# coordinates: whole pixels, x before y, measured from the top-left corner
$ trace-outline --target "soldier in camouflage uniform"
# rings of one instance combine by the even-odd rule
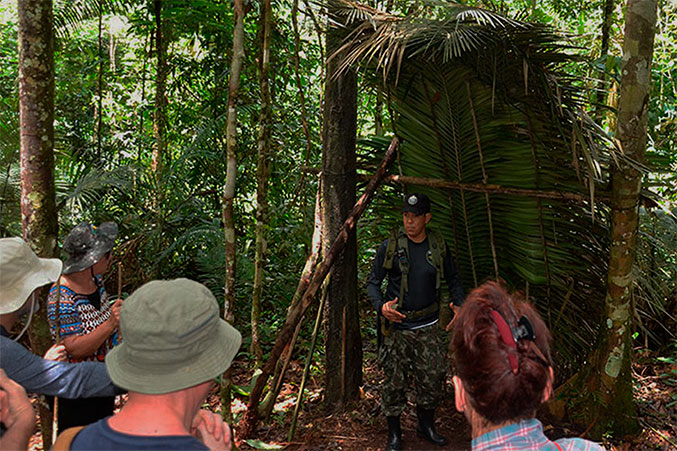
[[[406,405],[406,391],[409,373],[413,374],[416,392],[418,424],[418,435],[440,446],[447,444],[447,439],[434,431],[434,411],[441,401],[446,370],[445,349],[438,324],[440,311],[439,296],[440,281],[443,276],[449,288],[453,306],[461,306],[464,296],[458,270],[441,235],[425,227],[431,219],[429,198],[424,194],[414,193],[405,197],[404,205],[402,209],[404,226],[381,245],[374,260],[367,287],[371,302],[378,313],[382,338],[379,345],[379,362],[385,372],[385,379],[381,387],[382,407],[387,419],[389,433],[386,450],[402,450],[400,415]],[[385,299],[381,291],[381,283],[388,276]]]

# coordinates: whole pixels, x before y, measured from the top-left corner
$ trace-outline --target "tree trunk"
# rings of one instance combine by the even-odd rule
[[[272,11],[271,0],[263,0],[259,28],[261,46],[259,58],[259,81],[261,96],[261,106],[259,122],[258,156],[257,163],[257,195],[255,261],[255,266],[251,313],[251,328],[252,336],[250,352],[255,355],[257,367],[261,365],[263,356],[259,341],[259,321],[263,288],[263,278],[266,261],[267,239],[267,232],[269,227],[268,202],[268,187],[270,170],[271,120],[271,96],[269,78],[270,54],[270,34],[272,18]]]
[[[375,134],[379,136],[383,136],[383,95],[381,89],[377,89],[376,94],[376,100],[374,114],[374,118]]]
[[[394,137],[380,165],[360,198],[352,209],[332,245],[314,274],[307,288],[300,301],[288,315],[284,324],[279,331],[274,345],[270,352],[269,358],[257,379],[251,392],[244,418],[240,423],[237,436],[244,440],[254,432],[258,421],[258,406],[263,389],[280,356],[287,350],[292,336],[297,326],[314,300],[317,293],[327,275],[348,241],[350,235],[354,233],[357,222],[371,200],[374,194],[384,177],[387,170],[393,159],[399,143]]]
[[[223,214],[225,241],[226,278],[224,300],[224,318],[228,321],[232,322],[234,318],[236,250],[233,204],[235,193],[237,162],[236,158],[237,140],[237,101],[244,54],[244,0],[234,0],[234,19],[235,27],[233,35],[233,56],[231,61],[228,94],[226,141],[227,151],[227,171],[223,197]]]
[[[139,124],[137,142],[138,142],[137,151],[137,161],[140,162],[142,158],[142,154],[143,144],[145,140],[144,137],[144,116],[146,93],[146,82],[147,60],[152,52],[152,28],[149,28],[146,45],[144,45],[143,52],[141,79],[141,102],[136,111],[139,117]]]
[[[98,21],[98,41],[97,53],[98,63],[97,86],[97,111],[96,138],[96,165],[101,164],[102,150],[102,124],[103,108],[102,104],[103,92],[103,46],[102,42],[103,32],[103,4],[102,0],[98,0],[98,7],[99,12]]]
[[[42,257],[58,257],[57,246],[58,224],[55,197],[53,148],[54,142],[54,57],[52,0],[23,0],[18,2],[19,28],[19,70],[20,138],[21,204],[23,239]],[[41,302],[42,307],[34,317],[30,333],[31,345],[35,353],[41,354],[52,344],[46,317],[45,302]],[[40,411],[43,436],[47,445],[51,439],[51,413],[41,406]]]
[[[357,78],[355,72],[350,70],[337,77],[335,73],[342,58],[336,56],[328,61],[325,81],[322,174],[323,252],[328,251],[355,202],[356,196],[356,156]],[[357,249],[356,232],[352,231],[344,248],[332,268],[327,286],[328,294],[324,315],[325,343],[325,381],[324,394],[325,408],[333,411],[347,401],[358,398],[362,378],[362,348],[360,331],[357,292]],[[328,24],[327,35],[327,52],[330,56],[338,49],[345,35],[345,30]]]
[[[615,0],[605,0],[604,6],[600,53],[600,59],[605,59],[605,70],[600,74],[600,78],[597,86],[594,115],[598,123],[602,123],[603,117],[604,116],[601,112],[607,98],[606,73],[606,59],[608,55],[610,35],[611,28],[613,21],[613,15],[615,4]]]
[[[605,305],[605,317],[597,344],[588,360],[588,364],[567,388],[571,390],[579,390],[578,396],[581,401],[571,409],[582,413],[591,437],[600,438],[602,434],[610,432],[620,437],[633,434],[639,431],[634,401],[631,369],[633,324],[632,289],[634,281],[632,270],[635,259],[637,244],[639,194],[642,174],[625,162],[620,161],[612,176],[611,244]],[[657,5],[657,0],[628,0],[626,11],[625,39],[616,136],[626,156],[638,162],[643,162],[646,144],[649,103],[650,76]]]
[[[153,129],[155,142],[153,147],[151,167],[156,179],[158,192],[161,193],[161,181],[163,177],[167,146],[166,141],[166,129],[167,125],[166,112],[167,103],[166,94],[166,80],[168,71],[167,62],[167,39],[165,23],[162,17],[163,0],[154,0],[155,30],[156,34],[155,39],[156,57],[157,59],[155,100]]]

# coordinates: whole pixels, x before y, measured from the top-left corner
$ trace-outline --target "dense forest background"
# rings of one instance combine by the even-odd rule
[[[117,221],[120,234],[108,280],[112,293],[117,291],[118,270],[122,272],[122,291],[127,294],[150,279],[188,277],[206,284],[223,304],[226,297],[226,242],[224,228],[224,189],[226,185],[229,83],[235,30],[234,5],[229,1],[174,0],[166,1],[92,0],[54,1],[54,174],[59,243],[78,222]],[[237,262],[234,277],[234,299],[226,311],[245,338],[240,364],[248,370],[263,364],[292,303],[306,260],[313,253],[318,171],[322,166],[324,87],[328,57],[336,46],[327,35],[327,6],[312,1],[245,2],[244,7],[244,55],[237,99],[236,185],[233,205]],[[677,1],[659,0],[650,83],[650,105],[634,288],[633,345],[672,363],[671,383],[677,384],[675,365],[677,346],[677,206]],[[624,1],[542,1],[460,2],[493,10],[519,19],[547,24],[570,35],[571,51],[584,57],[580,63],[568,65],[567,73],[588,96],[589,114],[612,137],[615,132],[625,18]],[[20,153],[18,14],[16,1],[2,0],[0,4],[0,179],[0,236],[22,236]],[[375,322],[363,288],[377,246],[400,221],[398,205],[406,186],[391,184],[381,188],[357,225],[357,274],[362,340],[375,341]],[[357,75],[357,174],[372,174],[393,134],[387,102],[372,79],[360,71]],[[397,2],[389,0],[372,6],[403,16],[438,6],[438,2]],[[304,323],[299,339],[303,346],[311,340],[312,322]],[[320,346],[315,360],[321,373],[324,363],[324,348]],[[514,279],[513,288],[529,291],[529,286]],[[464,282],[471,287],[470,273],[464,273]],[[366,184],[357,182],[358,195]],[[601,213],[602,225],[610,218]]]

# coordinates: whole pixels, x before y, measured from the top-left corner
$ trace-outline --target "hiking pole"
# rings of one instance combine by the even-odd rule
[[[60,308],[61,286],[61,281],[60,283],[61,275],[57,280],[57,292],[56,297],[55,316],[56,330],[55,339],[57,347],[60,343],[60,327],[61,323],[60,318]],[[52,423],[52,438],[51,443],[54,444],[58,435],[58,397],[54,396],[53,414]]]

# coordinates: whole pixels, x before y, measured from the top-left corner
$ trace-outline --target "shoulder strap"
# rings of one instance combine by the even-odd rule
[[[76,427],[68,428],[59,434],[51,449],[53,451],[69,451],[72,443],[75,437],[85,426],[78,426]]]
[[[398,228],[391,231],[386,247],[386,251],[383,266],[384,269],[389,270],[393,268],[393,262],[396,251],[397,244]]]
[[[436,289],[440,290],[441,280],[444,274],[444,258],[446,255],[446,247],[444,239],[440,233],[435,230],[429,229],[428,232],[429,242],[429,246],[431,253],[432,262],[436,269]]]
[[[400,227],[398,232],[397,243],[397,253],[399,261],[398,262],[401,273],[400,288],[400,292],[397,307],[401,308],[405,294],[408,292],[408,273],[410,268],[408,242],[408,238],[404,229],[404,227]]]

